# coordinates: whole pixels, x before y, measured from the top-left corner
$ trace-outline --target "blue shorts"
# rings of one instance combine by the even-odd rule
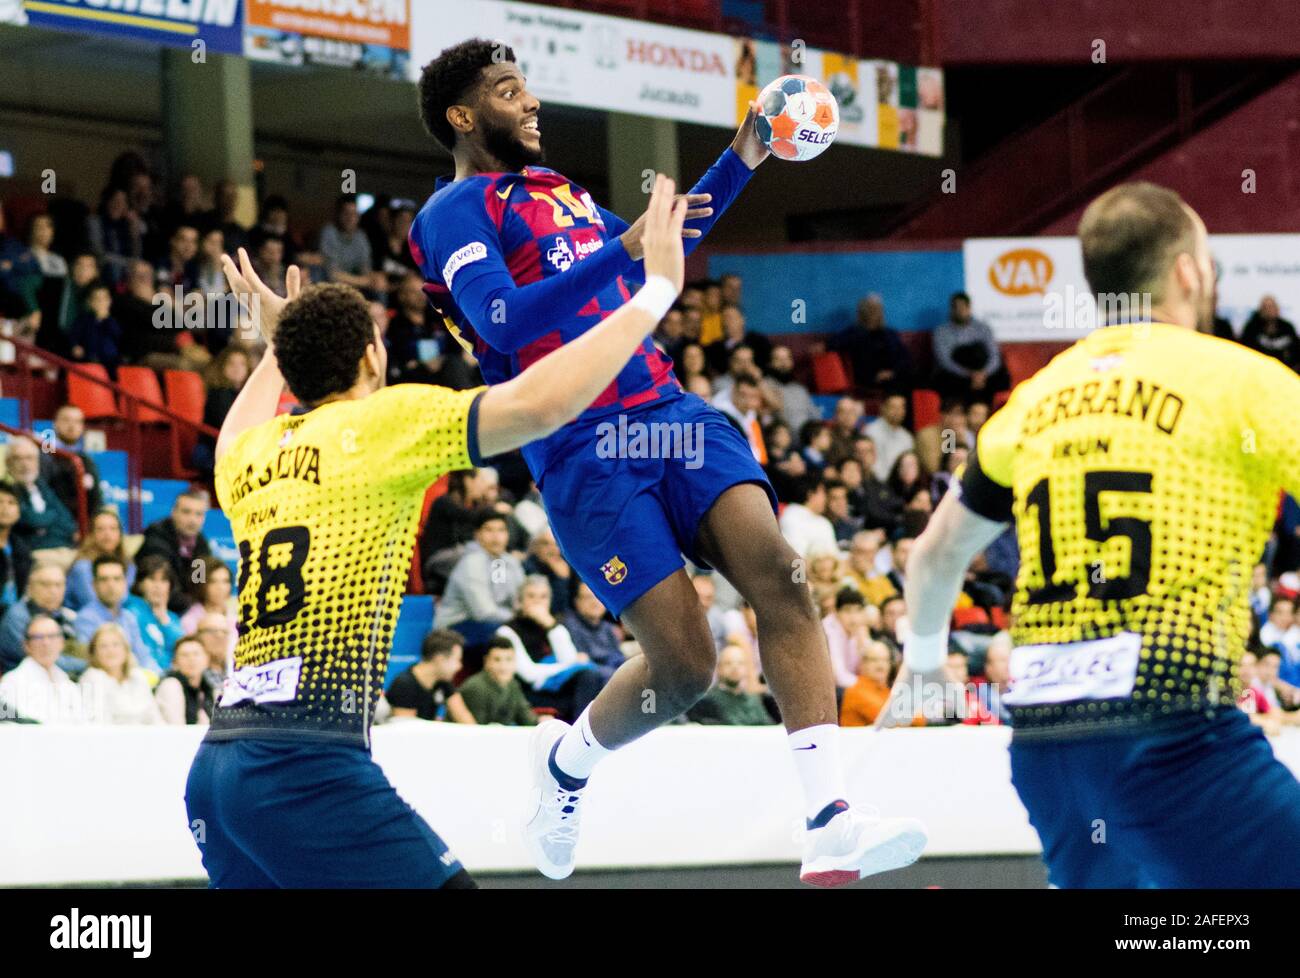
[[[1212,719],[1195,721],[1176,730],[1135,736],[1102,736],[1055,741],[1012,738],[1011,778],[1040,837],[1051,884],[1066,888],[1198,887],[1202,888],[1298,887],[1300,879],[1300,783],[1275,756],[1266,738],[1242,710],[1227,709]]]
[[[440,888],[463,868],[424,820],[402,800],[364,747],[319,742],[236,739],[202,743],[191,767],[185,791],[190,826],[212,886],[219,888],[340,888],[367,887]]]
[[[700,520],[724,491],[740,483],[755,483],[766,489],[775,511],[776,497],[748,442],[722,413],[690,393],[573,429],[552,454],[539,486],[553,533],[566,560],[615,617],[656,584],[684,566],[683,555],[696,566],[708,566],[694,550]]]

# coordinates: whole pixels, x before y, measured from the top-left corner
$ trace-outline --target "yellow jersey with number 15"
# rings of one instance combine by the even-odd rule
[[[1100,328],[1059,355],[1015,392],[980,430],[976,451],[960,483],[961,500],[973,511],[998,520],[1014,518],[1021,559],[1013,605],[1012,687],[1004,697],[1017,732],[1056,735],[1129,729],[1163,718],[1184,718],[1235,705],[1236,664],[1251,628],[1248,598],[1251,575],[1275,521],[1280,491],[1300,492],[1300,443],[1293,432],[1300,413],[1300,378],[1286,366],[1241,345],[1172,325],[1140,323]]]
[[[371,718],[383,684],[394,628],[406,583],[425,489],[445,472],[475,465],[478,398],[484,390],[457,391],[410,383],[383,389],[362,399],[329,402],[304,413],[278,416],[241,434],[215,466],[217,499],[230,519],[240,554],[238,640],[207,738],[216,740],[236,738],[315,739],[368,744]]]

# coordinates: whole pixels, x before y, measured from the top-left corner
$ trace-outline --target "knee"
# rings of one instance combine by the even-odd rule
[[[671,666],[652,674],[650,689],[658,700],[660,710],[674,716],[685,711],[695,704],[708,690],[712,684],[715,668],[714,656],[697,656],[678,658]]]

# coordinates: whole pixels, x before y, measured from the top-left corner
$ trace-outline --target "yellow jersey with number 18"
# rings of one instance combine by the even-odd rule
[[[1054,735],[1129,729],[1163,718],[1184,718],[1235,705],[1235,666],[1250,631],[1249,584],[1276,517],[1280,490],[1300,492],[1300,442],[1293,433],[1300,414],[1300,378],[1282,363],[1232,342],[1166,324],[1137,323],[1100,328],[1059,355],[1015,392],[980,430],[976,451],[960,483],[961,500],[973,511],[998,520],[1014,518],[1021,559],[1013,605],[1012,687],[1004,697],[1017,732]]]
[[[368,744],[370,722],[383,683],[395,625],[407,578],[424,492],[443,473],[476,465],[476,413],[481,390],[459,391],[409,383],[383,389],[363,399],[332,401],[300,414],[278,416],[241,434],[215,466],[217,499],[229,517],[240,554],[238,640],[207,738],[216,740],[242,737],[327,740]]]

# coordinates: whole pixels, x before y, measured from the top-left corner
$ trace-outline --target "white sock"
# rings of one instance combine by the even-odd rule
[[[596,764],[604,757],[612,752],[597,741],[590,728],[590,704],[583,712],[571,728],[560,740],[554,757],[556,766],[565,774],[573,778],[585,781],[590,775]]]
[[[830,803],[847,798],[840,754],[840,728],[833,724],[821,724],[789,733],[788,739],[797,771],[803,787],[807,819],[815,819]]]

